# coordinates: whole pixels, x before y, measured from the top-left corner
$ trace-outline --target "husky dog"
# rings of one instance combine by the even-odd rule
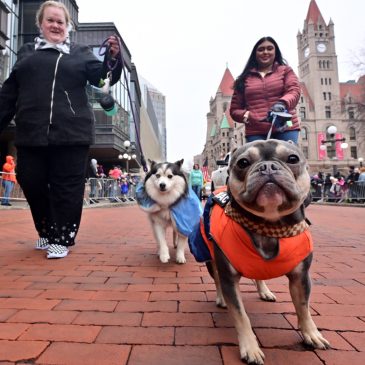
[[[184,160],[183,159],[173,163],[166,162],[160,163],[150,160],[151,166],[142,184],[139,184],[136,191],[137,201],[140,206],[148,215],[158,247],[158,252],[159,258],[162,263],[167,263],[170,258],[169,250],[166,238],[166,230],[170,225],[173,229],[173,242],[176,249],[176,262],[183,265],[186,261],[185,254],[185,248],[187,245],[187,236],[191,233],[193,226],[199,221],[202,210],[200,202],[193,191],[189,188],[186,177],[181,168]]]

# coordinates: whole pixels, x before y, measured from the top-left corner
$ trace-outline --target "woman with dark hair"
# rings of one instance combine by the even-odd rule
[[[270,112],[286,112],[292,115],[291,121],[284,120],[283,123],[275,123],[272,130],[271,138],[283,140],[291,140],[297,144],[300,129],[299,122],[295,109],[300,97],[300,85],[297,77],[292,69],[283,58],[279,47],[275,40],[271,37],[262,37],[255,45],[243,71],[234,82],[234,91],[231,102],[230,113],[233,119],[237,122],[246,124],[245,130],[246,142],[250,142],[255,140],[266,139],[272,126]]]

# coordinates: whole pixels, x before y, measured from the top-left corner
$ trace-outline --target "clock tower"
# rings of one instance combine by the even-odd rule
[[[338,133],[343,134],[344,132],[341,122],[342,119],[340,97],[340,87],[339,83],[337,57],[335,49],[335,45],[334,24],[331,19],[326,23],[319,9],[315,0],[311,0],[308,10],[307,16],[304,22],[303,31],[297,34],[297,41],[299,65],[299,77],[301,81],[302,91],[302,97],[298,106],[302,129],[302,147],[307,157],[312,168],[322,170],[321,165],[321,154],[324,161],[332,157],[333,151],[329,151],[325,157],[320,150],[320,138],[327,139],[326,133],[327,129],[330,125],[336,126]]]

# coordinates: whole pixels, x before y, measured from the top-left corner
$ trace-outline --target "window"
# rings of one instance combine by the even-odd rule
[[[309,158],[308,151],[308,147],[307,146],[303,146],[302,149],[304,155],[307,160]]]
[[[329,78],[329,85],[331,85],[331,78]]]
[[[349,107],[348,110],[348,118],[351,119],[355,119],[355,112],[353,107]],[[351,128],[349,129],[353,129],[355,128]]]
[[[323,99],[326,100],[327,100],[326,97],[326,92],[323,92]]]
[[[319,61],[319,68],[322,68],[322,61]]]
[[[306,108],[304,107],[300,107],[300,118],[302,119],[306,119]]]
[[[331,102],[332,99],[331,92],[328,92],[328,98]]]
[[[7,36],[8,20],[8,13],[9,13],[6,7],[0,1],[0,49],[4,49],[6,45],[5,42],[8,38]]]
[[[349,130],[349,136],[350,140],[354,141],[355,139],[356,141],[356,132],[354,127],[350,127]]]
[[[331,118],[331,108],[330,106],[326,106],[325,109],[325,116],[327,119]]]
[[[321,78],[321,85],[323,85],[323,78]]]
[[[357,147],[355,146],[351,146],[350,149],[350,153],[352,158],[356,159],[358,158],[357,153]]]
[[[327,78],[325,78],[325,85],[327,85]]]
[[[300,132],[301,136],[301,138],[302,140],[307,141],[308,139],[308,133],[307,128],[303,127],[302,128]]]

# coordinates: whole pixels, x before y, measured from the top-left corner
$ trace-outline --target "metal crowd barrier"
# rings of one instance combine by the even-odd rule
[[[84,204],[88,205],[93,204],[104,201],[115,202],[120,202],[135,201],[135,186],[129,183],[129,188],[126,194],[121,194],[121,184],[120,180],[109,178],[89,178],[86,182],[84,196]]]
[[[135,185],[129,184],[128,194],[122,195],[121,190],[120,181],[109,178],[90,178],[85,182],[84,200],[84,204],[88,205],[103,201],[106,202],[120,202],[135,201]],[[26,202],[26,199],[22,190],[19,184],[15,183],[9,197],[10,202],[20,201],[21,202]],[[5,190],[2,183],[2,176],[7,173],[0,172],[0,202],[4,197],[4,192]]]
[[[18,183],[15,183],[12,190],[10,194],[9,200],[12,201],[26,201],[23,192]],[[0,172],[0,199],[1,201],[4,197],[5,190],[3,186],[3,176],[10,173]]]
[[[330,187],[326,187],[323,185],[316,189],[311,189],[312,199],[315,202],[326,202],[349,203],[365,203],[365,181],[358,181],[342,189],[338,193],[334,193],[330,191]]]

